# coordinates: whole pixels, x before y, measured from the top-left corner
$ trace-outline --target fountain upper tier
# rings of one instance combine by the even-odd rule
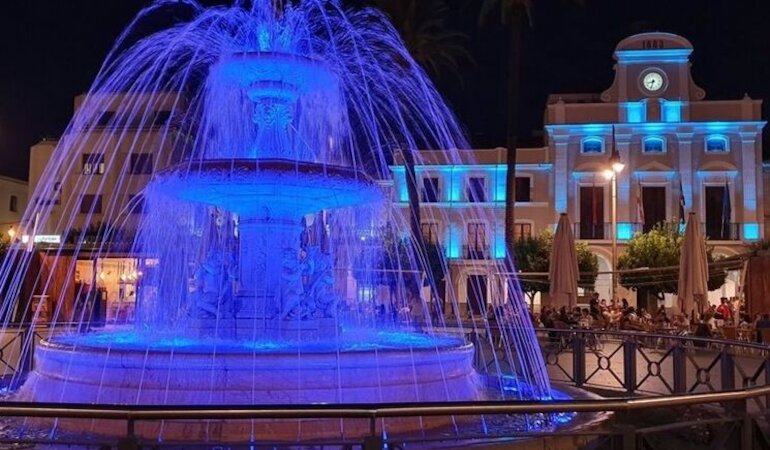
[[[261,218],[296,218],[325,209],[336,209],[382,201],[383,194],[378,185],[366,175],[352,168],[278,159],[242,159],[238,160],[206,160],[173,167],[158,174],[152,188],[155,192],[185,201],[209,204],[235,212],[244,217]]]
[[[339,90],[339,84],[335,75],[330,71],[328,67],[318,60],[295,54],[271,52],[244,52],[227,55],[212,69],[212,74],[217,80],[235,83],[248,93],[252,101],[267,96],[276,95],[283,96],[288,91],[293,91],[299,96],[311,94],[334,96]],[[272,91],[263,87],[271,85],[284,87]]]

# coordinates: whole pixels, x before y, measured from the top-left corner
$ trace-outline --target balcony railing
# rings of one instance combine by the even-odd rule
[[[598,240],[611,239],[611,223],[606,223],[575,222],[574,225],[574,234],[576,239],[589,240]]]
[[[717,223],[700,223],[702,233],[707,238],[711,240],[729,241],[732,240],[741,240],[741,223],[731,223],[727,224]],[[611,229],[612,223],[589,223],[577,222],[573,224],[575,237],[576,239],[587,240],[607,240],[612,239]],[[655,225],[648,225],[640,223],[619,222],[618,226],[621,239],[627,239],[631,235],[642,232],[647,232],[654,228]],[[666,222],[666,224],[673,225],[677,225],[681,223],[677,222]],[[684,224],[680,224],[682,231],[684,230]]]
[[[705,237],[711,240],[741,240],[740,227],[741,223],[711,223],[707,222],[705,223],[701,223],[701,229]]]
[[[484,260],[490,258],[490,251],[488,246],[463,246],[463,254],[465,257],[465,259],[474,260]]]

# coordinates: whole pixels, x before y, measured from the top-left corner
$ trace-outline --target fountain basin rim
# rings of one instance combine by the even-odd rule
[[[80,353],[102,353],[107,352],[121,354],[167,354],[171,353],[192,355],[211,354],[215,350],[217,355],[225,357],[233,355],[255,355],[286,356],[295,357],[299,354],[309,355],[343,354],[347,355],[381,353],[392,355],[400,353],[409,354],[415,351],[419,352],[452,350],[457,351],[472,351],[473,347],[472,343],[459,339],[454,342],[450,342],[433,345],[420,345],[397,347],[369,347],[338,349],[331,348],[322,350],[306,349],[298,350],[297,346],[289,346],[279,349],[261,349],[232,345],[236,343],[224,343],[185,348],[165,347],[152,348],[146,345],[137,345],[132,347],[119,343],[107,343],[103,345],[88,343],[57,342],[56,338],[40,340],[37,345],[46,348],[62,351],[76,351]]]
[[[190,161],[174,165],[156,172],[156,178],[163,178],[170,175],[186,175],[217,172],[228,173],[240,173],[279,172],[309,174],[318,174],[357,180],[375,185],[376,183],[371,177],[364,172],[351,167],[288,159],[276,158],[235,158],[231,159],[209,159],[197,161]]]
[[[298,220],[302,215],[326,209],[336,209],[362,205],[380,203],[386,196],[378,183],[362,171],[350,167],[284,159],[261,158],[257,159],[216,159],[187,162],[167,168],[157,173],[145,192],[179,200],[213,205],[239,213],[244,218],[265,218]]]

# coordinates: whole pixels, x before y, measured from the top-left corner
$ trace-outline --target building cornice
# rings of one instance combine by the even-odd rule
[[[662,132],[675,133],[697,133],[740,132],[744,133],[749,132],[759,133],[767,123],[766,121],[710,121],[706,122],[654,122],[632,123],[581,123],[559,124],[549,124],[544,127],[548,133],[557,135],[572,134],[584,135],[588,134],[609,135],[615,134],[629,134]]]

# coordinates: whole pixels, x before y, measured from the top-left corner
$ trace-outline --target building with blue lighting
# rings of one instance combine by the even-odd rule
[[[761,118],[761,101],[748,97],[732,100],[707,100],[705,91],[694,83],[690,71],[692,46],[687,39],[673,34],[656,32],[635,35],[621,41],[615,49],[615,80],[602,94],[556,94],[549,96],[544,115],[545,147],[518,149],[516,215],[522,237],[553,226],[562,212],[568,213],[574,225],[576,238],[587,242],[600,259],[600,271],[611,270],[611,204],[610,181],[604,176],[610,154],[616,150],[625,166],[617,178],[617,236],[620,252],[634,233],[646,231],[659,222],[679,222],[690,210],[696,213],[716,255],[734,255],[746,250],[748,244],[765,236],[766,224],[763,189],[761,132],[766,123]],[[424,236],[443,243],[456,281],[452,288],[461,302],[466,302],[470,293],[469,285],[481,283],[488,292],[494,288],[494,277],[478,259],[503,257],[503,224],[505,200],[505,149],[464,151],[460,163],[450,164],[436,156],[441,152],[425,152],[417,171],[421,183]],[[403,211],[406,207],[403,167],[397,158],[394,164],[395,194]],[[738,273],[730,275],[723,289],[711,294],[711,302],[718,302],[718,297],[735,295]],[[610,298],[610,275],[600,275],[596,288],[602,297]],[[619,295],[634,300],[635,294],[621,289]],[[485,253],[470,250],[484,247]],[[424,194],[435,189],[438,195]]]

